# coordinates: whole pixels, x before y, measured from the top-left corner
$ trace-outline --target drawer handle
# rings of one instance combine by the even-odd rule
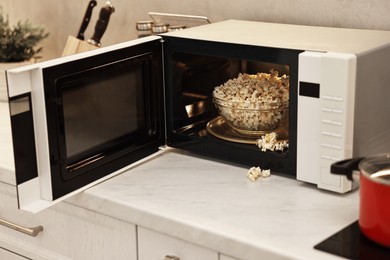
[[[165,260],[180,260],[180,258],[176,256],[168,255],[166,255],[164,259]]]
[[[39,233],[43,231],[43,227],[42,226],[30,227],[24,227],[8,221],[1,219],[0,220],[0,224],[7,227],[23,233],[29,235],[33,237],[36,237]]]

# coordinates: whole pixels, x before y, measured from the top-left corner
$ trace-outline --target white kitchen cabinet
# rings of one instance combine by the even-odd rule
[[[171,260],[175,259],[180,260],[218,260],[218,252],[202,247],[198,246],[182,240],[141,227],[138,227],[138,234],[139,256],[138,260],[163,260],[167,259]]]
[[[29,258],[26,258],[20,255],[14,253],[3,248],[0,248],[0,259],[9,260],[26,260]]]
[[[79,259],[86,260],[91,259],[95,260],[100,259],[118,259],[137,260],[136,239],[136,229],[135,225],[63,202],[60,203],[48,209],[36,214],[21,211],[16,208],[15,187],[11,185],[0,182],[0,219],[8,221],[24,227],[33,227],[42,226],[44,230],[34,237],[4,226],[0,225],[0,247],[2,247],[31,259],[70,259],[75,260]]]
[[[239,259],[231,257],[226,255],[220,254],[220,256],[219,260],[239,260]]]

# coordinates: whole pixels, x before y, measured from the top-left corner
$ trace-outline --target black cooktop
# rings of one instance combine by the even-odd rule
[[[351,224],[323,241],[313,248],[323,251],[349,259],[370,260],[380,260],[384,259],[389,260],[390,258],[390,249],[379,245],[373,242],[361,233],[359,228],[358,221]]]

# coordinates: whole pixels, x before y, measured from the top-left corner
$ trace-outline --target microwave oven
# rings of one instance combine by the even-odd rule
[[[341,159],[385,151],[390,143],[389,98],[390,94],[390,32],[228,20],[211,24],[134,40],[90,51],[14,69],[7,71],[8,92],[15,162],[16,183],[20,208],[35,212],[78,191],[116,174],[125,168],[157,152],[166,146],[187,150],[196,154],[248,166],[259,166],[263,169],[271,169],[273,173],[315,184],[320,188],[341,193],[354,189],[353,184],[344,177],[330,174],[330,164]],[[257,145],[259,133],[247,135],[237,131],[224,121],[213,102],[213,89],[244,74],[270,73],[276,71],[288,80],[288,107],[283,123],[274,130],[288,143],[288,148],[281,151],[261,150]]]

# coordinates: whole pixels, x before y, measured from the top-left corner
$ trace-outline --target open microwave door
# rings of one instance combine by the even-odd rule
[[[152,36],[103,48],[7,71],[8,89],[15,163],[15,169],[19,208],[32,212],[37,212],[67,197],[115,175],[137,162],[158,151],[159,147],[165,143],[164,122],[162,53],[162,45],[160,37]]]

